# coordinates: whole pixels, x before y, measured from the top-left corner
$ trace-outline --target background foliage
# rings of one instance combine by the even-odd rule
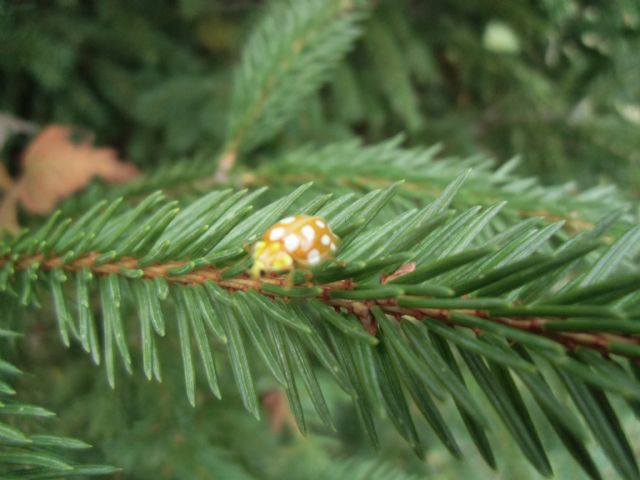
[[[492,461],[506,478],[537,478],[553,469],[558,478],[576,478],[576,464],[568,449],[592,478],[637,477],[638,402],[632,351],[620,350],[611,364],[589,350],[562,359],[572,373],[548,373],[561,359],[536,360],[564,410],[587,419],[556,425],[546,420],[559,403],[539,403],[540,379],[519,374],[528,355],[503,344],[502,331],[457,354],[469,395],[434,397],[447,428],[416,420],[426,452],[416,457],[401,436],[418,451],[410,428],[393,422],[406,415],[390,388],[393,375],[380,381],[381,391],[365,393],[385,405],[354,406],[313,347],[313,374],[305,376],[305,360],[295,366],[299,383],[312,393],[291,396],[293,413],[286,409],[277,367],[254,369],[266,358],[259,348],[222,355],[220,337],[213,342],[221,401],[212,397],[211,370],[196,368],[197,386],[190,384],[183,330],[174,329],[151,347],[136,310],[148,297],[134,286],[142,265],[119,271],[126,283],[92,279],[19,261],[27,255],[57,253],[71,263],[92,250],[113,254],[105,264],[127,255],[152,261],[190,261],[176,277],[220,261],[240,273],[246,266],[242,245],[285,211],[324,211],[347,242],[342,258],[353,263],[352,271],[325,273],[326,279],[353,277],[372,295],[391,295],[390,290],[370,291],[377,274],[410,259],[442,269],[414,281],[430,280],[428,298],[455,296],[436,305],[452,311],[466,306],[457,295],[511,261],[527,273],[526,253],[549,267],[543,280],[511,278],[484,294],[470,288],[496,318],[520,307],[555,305],[555,316],[583,321],[585,317],[609,320],[634,336],[638,314],[638,195],[640,191],[640,94],[639,87],[640,7],[634,2],[529,1],[516,5],[487,1],[212,1],[0,1],[0,111],[39,125],[66,124],[96,134],[96,143],[112,145],[142,173],[124,186],[96,183],[60,204],[61,217],[20,214],[21,225],[32,226],[31,233],[5,239],[2,285],[10,285],[15,262],[16,284],[2,297],[0,401],[11,405],[0,428],[4,459],[38,466],[30,478],[95,472],[125,478],[250,478],[493,478]],[[91,339],[87,331],[65,349],[65,321],[76,314],[76,301],[81,321],[86,312],[116,326],[106,378],[90,365]],[[494,448],[489,454],[457,411],[466,398],[479,399],[492,427],[484,441]],[[33,133],[10,135],[0,156],[11,176],[21,175],[20,154]],[[420,350],[394,350],[397,339],[381,320],[388,364],[415,366]],[[383,413],[376,421],[380,450],[375,453],[356,415],[364,408]],[[205,196],[214,188],[271,188],[256,196]],[[129,377],[112,359],[117,356],[151,378],[162,364],[162,384],[145,382],[139,372]],[[394,250],[384,236],[400,228],[405,237],[423,240]],[[481,376],[490,370],[489,381],[509,398],[483,397]],[[164,312],[169,325],[191,301],[176,294],[177,311]],[[48,410],[22,408],[33,403],[56,412],[59,418],[27,423],[23,417],[51,416]],[[254,368],[252,386],[237,365],[245,354]],[[55,224],[62,226],[53,250],[42,243]],[[128,208],[143,200],[139,226],[127,217]],[[128,334],[130,354],[116,331],[120,314]],[[226,198],[239,202],[232,213],[212,209]],[[96,201],[121,197],[124,204],[111,210]],[[316,182],[287,200],[276,201],[307,181]],[[303,411],[310,434],[303,438],[296,431]],[[323,400],[330,406],[337,434],[323,415]],[[122,312],[113,310],[115,288],[123,293]],[[206,237],[210,224],[221,228],[227,237]],[[280,327],[269,340],[300,334]],[[64,235],[66,215],[79,226]],[[566,262],[553,262],[566,251],[577,253]],[[588,302],[589,286],[598,288],[595,302]],[[201,344],[194,344],[193,357],[199,359]],[[149,194],[160,187],[169,198]],[[389,262],[376,268],[366,263],[377,260]],[[264,418],[257,423],[243,407]],[[437,346],[438,329],[427,337]],[[265,209],[252,216],[247,205]],[[314,394],[314,378],[325,395]],[[418,334],[402,329],[399,339]],[[605,245],[592,253],[590,241]],[[161,252],[162,239],[174,243]],[[350,334],[363,336],[355,323]]]

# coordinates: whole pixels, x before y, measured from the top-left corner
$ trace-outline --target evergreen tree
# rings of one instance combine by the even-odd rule
[[[634,199],[638,186],[638,87],[633,52],[640,39],[640,6],[631,1],[599,5],[575,1],[527,2],[514,6],[493,2],[321,0],[133,2],[129,1],[0,2],[0,110],[12,114],[2,116],[3,160],[12,177],[25,178],[16,153],[41,124],[67,123],[97,131],[97,142],[116,145],[141,171],[134,180],[118,185],[97,181],[59,203],[57,211],[38,216],[27,207],[20,212],[21,229],[0,239],[0,477],[34,479],[103,475],[112,478],[336,479],[493,478],[496,470],[508,478],[640,478],[637,462],[640,406],[640,225]],[[306,271],[250,277],[251,247],[279,218],[298,213],[323,216],[341,240],[336,257]],[[7,206],[14,179],[2,179]],[[492,160],[522,152],[526,159]]]

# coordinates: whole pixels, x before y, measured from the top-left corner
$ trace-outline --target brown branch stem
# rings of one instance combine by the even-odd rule
[[[338,310],[346,311],[357,316],[365,328],[373,335],[377,335],[377,327],[370,310],[376,305],[387,314],[399,320],[406,315],[423,321],[438,321],[450,326],[470,328],[456,323],[452,313],[468,314],[520,330],[546,337],[559,343],[569,350],[582,346],[605,353],[609,353],[608,345],[614,342],[640,346],[640,336],[593,332],[550,332],[543,330],[546,322],[557,321],[560,317],[535,317],[531,318],[495,316],[484,310],[417,308],[400,307],[395,299],[367,300],[355,300],[331,298],[330,291],[352,289],[358,286],[350,279],[317,285],[323,288],[317,299]],[[101,254],[97,252],[90,252],[66,264],[61,256],[46,257],[40,254],[24,257],[13,262],[17,270],[24,270],[36,264],[45,271],[59,269],[75,272],[88,267],[96,275],[121,274],[123,269],[142,269],[144,279],[164,278],[167,282],[185,285],[200,284],[210,280],[230,292],[255,290],[260,291],[263,284],[267,283],[287,288],[289,280],[287,275],[272,275],[259,279],[252,278],[245,273],[232,278],[222,279],[223,268],[216,268],[212,266],[202,267],[181,275],[171,275],[170,270],[186,265],[186,261],[173,261],[140,267],[136,258],[125,257],[97,265],[96,260]],[[0,257],[0,268],[11,259]],[[274,295],[264,292],[260,293],[273,300]],[[306,286],[315,286],[309,282]],[[473,331],[480,333],[474,327]]]

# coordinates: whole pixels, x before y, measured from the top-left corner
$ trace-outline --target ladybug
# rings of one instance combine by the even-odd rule
[[[331,230],[326,220],[318,216],[310,216],[301,214],[284,218],[269,228],[264,234],[262,240],[257,242],[253,248],[253,265],[251,269],[252,277],[257,278],[266,273],[273,272],[291,271],[296,267],[306,268],[315,266],[333,256],[339,242],[338,238]]]

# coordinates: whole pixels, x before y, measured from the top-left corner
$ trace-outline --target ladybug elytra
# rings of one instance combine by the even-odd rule
[[[256,279],[264,273],[290,271],[297,267],[306,268],[315,266],[331,257],[336,249],[339,240],[331,230],[325,219],[317,216],[297,215],[282,219],[268,229],[264,234],[262,240],[257,242],[253,249],[253,265],[251,269],[251,275]]]

